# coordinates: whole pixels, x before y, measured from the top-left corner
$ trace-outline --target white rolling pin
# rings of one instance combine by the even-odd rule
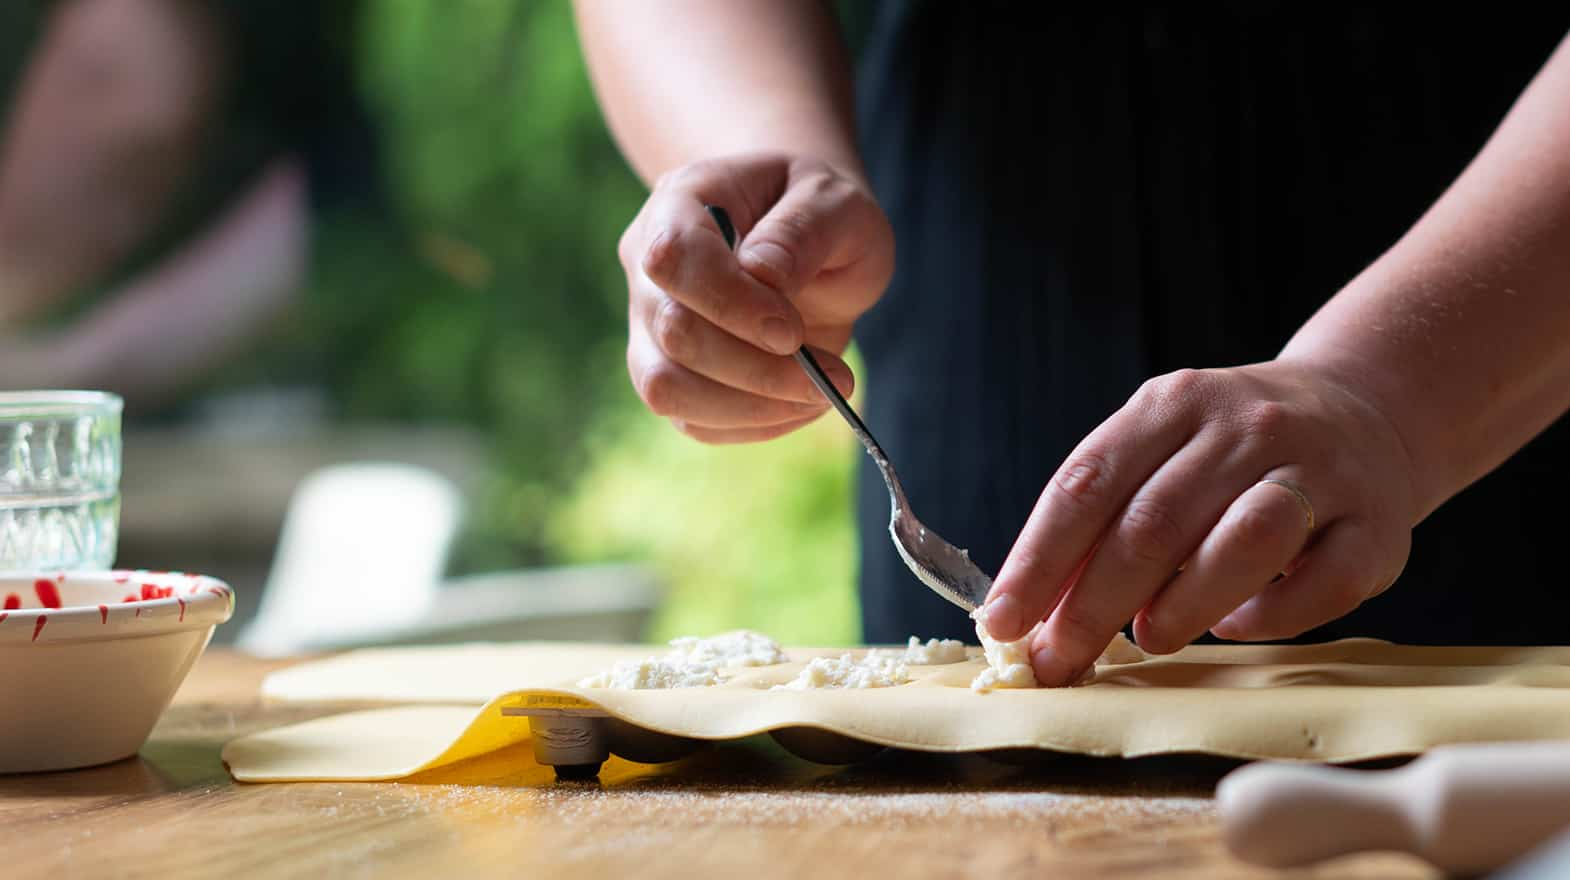
[[[1424,859],[1447,872],[1466,874],[1496,869],[1570,827],[1570,741],[1442,746],[1400,769],[1367,771],[1304,764],[1256,763],[1236,770],[1222,780],[1216,792],[1226,844],[1240,859],[1273,867],[1295,867],[1350,853],[1377,850],[1404,851]]]

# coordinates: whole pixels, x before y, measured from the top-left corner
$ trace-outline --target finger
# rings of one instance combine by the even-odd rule
[[[734,428],[763,427],[798,421],[823,412],[828,404],[821,399],[816,404],[787,401],[764,397],[720,384],[666,358],[641,330],[634,326],[628,356],[628,367],[635,389],[652,413],[709,428]]]
[[[763,283],[787,296],[794,296],[822,274],[826,283],[854,283],[860,279],[835,278],[832,274],[846,267],[857,265],[859,274],[869,275],[885,271],[886,267],[863,265],[860,258],[873,249],[872,238],[887,232],[878,209],[868,194],[826,168],[795,175],[786,191],[747,234],[737,254],[744,268]],[[825,314],[824,320],[847,323],[858,316],[853,309],[843,314]],[[833,297],[825,303],[832,307]]]
[[[1184,397],[1197,392],[1197,374],[1187,371],[1163,378],[1172,381],[1165,385],[1148,382],[1129,402],[1078,445],[1048,483],[1000,571],[987,600],[985,620],[990,635],[1001,640],[1019,639],[1055,604],[1071,574],[1077,570],[1119,512],[1154,471],[1190,439],[1197,421]]]
[[[1226,427],[1203,430],[1177,454],[1160,466],[1108,528],[1081,575],[1049,612],[1032,659],[1039,681],[1050,686],[1075,682],[1125,624],[1156,597],[1201,544],[1232,503],[1256,480],[1261,468],[1258,448],[1237,443]]]
[[[1262,591],[1294,561],[1310,539],[1310,525],[1299,497],[1277,483],[1258,482],[1242,493],[1208,534],[1181,573],[1159,592],[1154,600],[1135,616],[1134,631],[1139,647],[1152,653],[1169,654],[1195,639],[1252,596]]]
[[[637,297],[635,307],[648,312],[642,322],[657,347],[671,360],[721,384],[769,398],[816,404],[823,402],[822,396],[793,358],[765,352],[716,327],[690,308],[649,285],[652,289]],[[842,394],[848,397],[854,389],[854,377],[842,359],[827,351],[813,347],[812,351]]]
[[[1342,616],[1393,584],[1405,562],[1411,539],[1408,533],[1382,543],[1364,519],[1345,519],[1333,523],[1316,539],[1300,563],[1286,577],[1250,598],[1211,629],[1220,638],[1243,640],[1269,640],[1290,638]]]
[[[672,187],[657,190],[645,208],[646,216],[638,222],[646,245],[629,272],[639,271],[664,292],[721,329],[761,349],[780,355],[792,354],[803,342],[805,331],[800,313],[784,296],[747,273],[729,249],[701,199],[691,192]]]
[[[816,420],[821,414],[796,421],[772,426],[757,428],[715,429],[689,424],[677,419],[672,420],[673,425],[680,431],[690,437],[704,443],[717,445],[761,442],[774,439],[797,430]]]

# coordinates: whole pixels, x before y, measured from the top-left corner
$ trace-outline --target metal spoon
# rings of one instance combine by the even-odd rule
[[[920,581],[939,595],[969,612],[974,612],[984,600],[992,585],[992,579],[970,559],[966,550],[955,547],[922,524],[911,511],[902,486],[887,455],[858,415],[834,386],[811,353],[803,346],[793,355],[808,377],[850,426],[878,467],[888,489],[891,505],[889,532],[896,548],[907,566]],[[707,208],[730,249],[736,248],[737,238],[734,226],[723,208],[709,204]]]

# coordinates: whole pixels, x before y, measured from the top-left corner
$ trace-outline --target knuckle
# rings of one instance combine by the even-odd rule
[[[1090,508],[1108,499],[1113,471],[1107,458],[1099,452],[1087,451],[1073,455],[1053,477],[1051,484],[1057,496],[1066,500],[1078,508]]]
[[[662,297],[655,307],[650,322],[650,335],[658,347],[676,362],[689,363],[692,359],[698,345],[699,319],[695,312],[669,297]]]
[[[642,258],[641,265],[644,272],[650,279],[663,286],[674,281],[677,277],[686,253],[687,245],[686,237],[680,228],[667,227],[658,231],[650,242]]]
[[[645,367],[635,379],[635,386],[639,395],[651,412],[661,416],[672,416],[679,410],[679,379],[675,365],[662,361]]]
[[[1244,553],[1267,551],[1279,547],[1291,537],[1290,524],[1281,513],[1279,507],[1266,508],[1248,507],[1233,514],[1227,526],[1227,541]],[[1294,507],[1290,512],[1296,517],[1302,516]]]
[[[1166,411],[1190,405],[1203,395],[1208,380],[1203,370],[1185,368],[1145,381],[1135,394],[1135,401],[1142,406]]]
[[[1170,505],[1155,498],[1136,498],[1125,510],[1118,532],[1119,539],[1136,560],[1147,563],[1168,562],[1178,557],[1183,533]]]
[[[784,244],[800,247],[812,238],[816,224],[813,216],[803,209],[793,208],[781,211],[771,218],[768,234]]]
[[[786,209],[771,215],[758,231],[756,240],[747,250],[749,269],[763,276],[765,282],[777,287],[786,284],[803,264],[805,255],[811,251],[817,240],[816,223],[813,217],[803,209]]]
[[[856,195],[856,189],[848,181],[828,168],[809,174],[803,181],[803,185],[817,200],[836,208],[842,207]]]
[[[1265,400],[1249,404],[1239,416],[1239,426],[1244,442],[1260,446],[1269,445],[1288,433],[1288,423],[1291,418],[1288,407],[1277,401]]]

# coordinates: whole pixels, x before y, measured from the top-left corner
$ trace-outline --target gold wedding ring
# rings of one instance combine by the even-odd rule
[[[1289,492],[1295,497],[1305,513],[1307,528],[1311,533],[1315,526],[1315,514],[1313,506],[1308,497],[1301,487],[1292,481],[1281,479],[1262,479],[1258,483],[1275,485]]]

